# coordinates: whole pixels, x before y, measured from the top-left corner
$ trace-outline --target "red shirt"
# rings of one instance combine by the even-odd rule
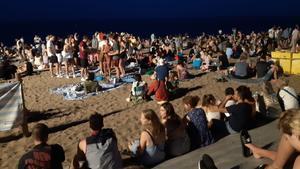
[[[169,99],[169,95],[164,81],[160,81],[156,80],[154,82],[150,84],[147,95],[152,95],[154,92],[155,96],[155,99],[158,101],[167,101]]]
[[[87,46],[86,42],[82,41],[81,40],[79,47],[80,45],[79,53],[80,51],[80,58],[83,59],[87,59],[88,58],[86,50],[87,50]],[[82,50],[83,47],[84,50]]]

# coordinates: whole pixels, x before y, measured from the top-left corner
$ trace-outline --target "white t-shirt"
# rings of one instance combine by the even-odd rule
[[[102,50],[105,45],[107,45],[107,41],[102,40],[102,42],[101,40],[98,44],[98,49],[101,50]]]
[[[226,108],[230,106],[235,105],[237,103],[233,100],[228,100],[225,105]]]
[[[208,121],[210,121],[214,119],[219,120],[221,119],[221,115],[220,112],[207,112],[206,115]]]
[[[274,35],[275,33],[273,28],[272,28],[268,30],[269,36],[269,38],[274,38]]]
[[[54,45],[52,41],[47,41],[47,46],[46,44],[47,50],[47,54],[48,56],[52,56],[55,55],[55,51],[54,53],[55,49]]]
[[[299,104],[297,99],[291,95],[292,94],[295,96],[297,97],[297,94],[294,89],[288,86],[287,86],[280,90],[279,95],[282,99],[284,104],[285,110],[296,109],[300,108],[299,107]],[[283,90],[284,89],[288,91],[288,92],[287,92]],[[292,93],[290,94],[288,93],[289,92]]]
[[[299,31],[296,29],[294,29],[292,33],[292,38],[293,40],[297,40],[299,37]]]

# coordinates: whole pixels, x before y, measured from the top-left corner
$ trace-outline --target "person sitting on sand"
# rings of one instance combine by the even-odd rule
[[[234,97],[234,89],[231,87],[229,87],[225,89],[225,97],[227,97],[232,98],[226,102],[225,105],[226,108],[232,105],[235,105],[236,104],[236,100],[235,102],[233,95]]]
[[[158,58],[157,61],[156,65],[158,66],[155,69],[155,71],[156,79],[160,81],[164,81],[164,83],[167,79],[169,75],[169,68],[167,64],[166,64],[164,59],[160,58]]]
[[[251,115],[254,120],[256,116],[256,101],[253,96],[251,89],[249,87],[245,86],[241,85],[243,86],[239,86],[240,89],[244,91],[245,91],[245,102],[251,105],[252,109],[252,113]]]
[[[226,123],[226,127],[228,131],[230,134],[234,134],[239,132],[243,129],[249,129],[251,125],[252,117],[252,107],[246,100],[247,91],[241,86],[239,86],[236,90],[235,94],[234,96],[230,95],[226,96],[226,97],[219,106],[219,111],[223,113],[228,113],[229,119]],[[233,100],[231,99],[237,100],[236,104],[230,106],[225,108],[225,104],[230,100]]]
[[[142,78],[140,74],[135,74],[134,78],[135,80],[132,85],[130,94],[129,98],[125,99],[129,102],[132,101],[137,102],[145,99],[146,96],[147,84],[146,82],[142,80]]]
[[[176,68],[177,73],[179,81],[180,80],[185,80],[189,78],[189,73],[186,67],[186,66],[182,60],[178,60],[178,62]]]
[[[168,156],[173,157],[181,155],[187,153],[190,149],[190,139],[185,129],[185,126],[183,122],[179,116],[175,113],[173,105],[171,103],[167,102],[167,103],[162,104],[160,108],[160,115],[161,121],[165,128],[167,141],[166,142],[166,152]]]
[[[18,169],[30,169],[34,168],[49,169],[63,169],[62,163],[64,162],[65,158],[65,156],[63,148],[59,145],[58,144],[50,145],[47,144],[49,130],[47,125],[40,123],[38,123],[33,127],[32,136],[34,140],[34,146],[30,151],[23,155],[19,161],[18,165]]]
[[[273,106],[271,105],[278,104],[277,97],[277,95],[273,88],[272,84],[268,81],[264,83],[262,87],[262,92],[260,94],[263,98],[263,99],[265,106],[266,110],[267,110]]]
[[[288,160],[292,155],[295,152],[300,152],[300,138],[299,140],[300,132],[300,110],[296,109],[291,109],[293,110],[288,110],[282,113],[282,114],[279,119],[279,129],[280,129],[282,133],[279,145],[276,151],[272,151],[260,148],[257,146],[253,144],[244,144],[252,151],[255,158],[268,158],[272,160],[273,161],[272,163],[268,165],[264,165],[264,169],[281,169],[285,168],[285,166]],[[300,157],[299,154],[293,164],[293,169],[297,169],[300,168]]]
[[[149,97],[150,97],[158,102],[159,104],[165,102],[169,100],[169,93],[167,88],[166,83],[165,81],[155,80],[149,85],[147,93],[148,98]],[[151,97],[152,96],[154,97]]]
[[[86,81],[84,82],[83,83],[84,90],[86,94],[100,91],[101,90],[101,86],[99,86],[98,82],[94,80],[95,78],[95,74],[90,72],[88,75],[88,77]]]
[[[202,71],[209,71],[209,69],[210,63],[212,59],[210,55],[206,52],[201,52],[201,59],[203,62],[201,68]]]
[[[220,63],[219,68],[221,70],[226,70],[230,65],[227,57],[225,53],[226,52],[220,52],[219,56],[218,57],[219,65]]]
[[[20,65],[17,70],[17,73],[21,74],[23,76],[31,76],[33,73],[33,67],[32,63],[27,60],[29,59],[25,59],[23,64]]]
[[[243,54],[240,57],[240,61],[236,63],[231,73],[232,73],[232,75],[236,78],[241,79],[245,79],[249,77],[248,75],[249,65],[247,62],[247,56]]]
[[[186,114],[183,119],[188,131],[191,142],[191,148],[194,149],[212,144],[214,140],[208,126],[208,122],[206,118],[205,112],[200,108],[196,108],[197,105],[199,101],[200,100],[198,96],[187,96],[183,98],[183,101],[184,107],[187,113]]]
[[[76,169],[84,168],[97,169],[122,169],[122,159],[119,150],[118,151],[117,139],[113,130],[111,129],[104,129],[103,117],[100,113],[95,113],[90,116],[89,120],[89,124],[91,131],[91,135],[80,141],[79,143],[77,152],[73,159],[73,168]]]
[[[179,82],[177,72],[173,71],[171,71],[170,70],[168,79],[166,83],[167,89],[169,93],[171,96],[171,97],[175,95],[176,95],[176,91],[179,87]]]
[[[220,114],[216,99],[215,98],[212,94],[207,94],[209,95],[204,95],[202,99],[202,103],[201,107],[204,111],[206,115],[208,121],[209,127],[211,127],[213,122],[213,119],[218,120],[222,119],[221,118],[221,114]]]
[[[142,132],[139,140],[136,140],[130,143],[129,144],[128,146],[133,156],[138,158],[140,163],[146,166],[152,166],[157,164],[161,162],[165,159],[165,130],[158,117],[154,111],[150,109],[146,110],[144,110],[141,114],[141,119],[140,119],[142,126],[143,130]]]
[[[0,79],[2,79],[6,80],[11,79],[15,77],[15,73],[17,72],[17,67],[15,65],[11,64],[10,63],[7,57],[5,56],[0,56]]]
[[[256,64],[256,77],[259,78],[266,78],[266,80],[271,80],[272,78],[277,79],[278,77],[277,73],[278,71],[278,67],[271,62],[267,62],[266,56],[264,55],[260,57],[258,62]]]
[[[278,80],[277,79],[276,83],[280,89],[278,93],[278,100],[280,105],[282,109],[282,111],[284,111],[292,109],[298,109],[299,107],[299,98],[294,88],[292,88],[289,84],[288,80],[282,79]]]

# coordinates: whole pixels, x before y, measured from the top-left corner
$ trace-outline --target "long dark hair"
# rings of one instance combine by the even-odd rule
[[[216,105],[214,104],[216,104],[216,100],[214,96],[211,94],[206,94],[208,95],[204,95],[202,101],[202,106]]]
[[[178,126],[181,124],[181,119],[175,112],[174,108],[172,104],[168,102],[165,103],[160,106],[162,107],[166,110],[166,114],[168,118],[167,123],[168,124]]]
[[[151,122],[149,125],[144,126],[145,131],[146,130],[149,130],[154,138],[157,140],[158,139],[165,136],[165,131],[164,127],[160,121],[160,120],[156,113],[151,109],[147,109],[142,112],[145,118]]]

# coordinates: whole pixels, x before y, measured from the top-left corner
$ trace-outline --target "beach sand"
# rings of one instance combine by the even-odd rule
[[[79,82],[80,78],[74,79],[68,79],[50,78],[49,72],[43,72],[39,75],[24,78],[24,90],[26,107],[30,110],[31,116],[29,126],[30,131],[35,124],[39,122],[47,124],[51,131],[49,138],[49,144],[57,143],[63,146],[65,151],[66,159],[64,163],[64,168],[68,168],[77,148],[78,141],[90,134],[88,122],[88,117],[94,112],[98,112],[105,116],[104,121],[105,128],[113,128],[116,134],[120,151],[126,148],[129,141],[138,138],[141,128],[139,118],[142,110],[151,108],[158,112],[159,106],[156,102],[150,101],[142,104],[134,105],[125,101],[129,94],[130,86],[129,84],[115,90],[91,97],[85,100],[79,101],[64,101],[62,97],[54,94],[50,94],[49,89],[62,86],[66,84],[71,84]],[[22,138],[20,129],[14,129],[8,132],[0,132],[0,150],[1,154],[0,161],[0,168],[16,168],[19,158],[27,151],[34,146],[32,138]],[[213,72],[206,74],[197,76],[193,79],[186,81],[180,83],[180,87],[185,89],[182,94],[189,95],[197,95],[201,97],[205,94],[212,94],[218,99],[224,98],[224,91],[226,87],[236,87],[240,84],[233,82],[217,83],[215,79],[218,75]],[[181,116],[185,115],[182,103],[182,97],[171,101],[175,107],[176,112]],[[289,76],[290,85],[300,92],[300,76]],[[256,85],[249,85],[253,91],[260,90],[260,86]],[[138,168],[138,166],[130,165],[125,164],[125,168]],[[198,74],[197,71],[192,71],[193,74]],[[150,78],[145,76],[145,80]]]

